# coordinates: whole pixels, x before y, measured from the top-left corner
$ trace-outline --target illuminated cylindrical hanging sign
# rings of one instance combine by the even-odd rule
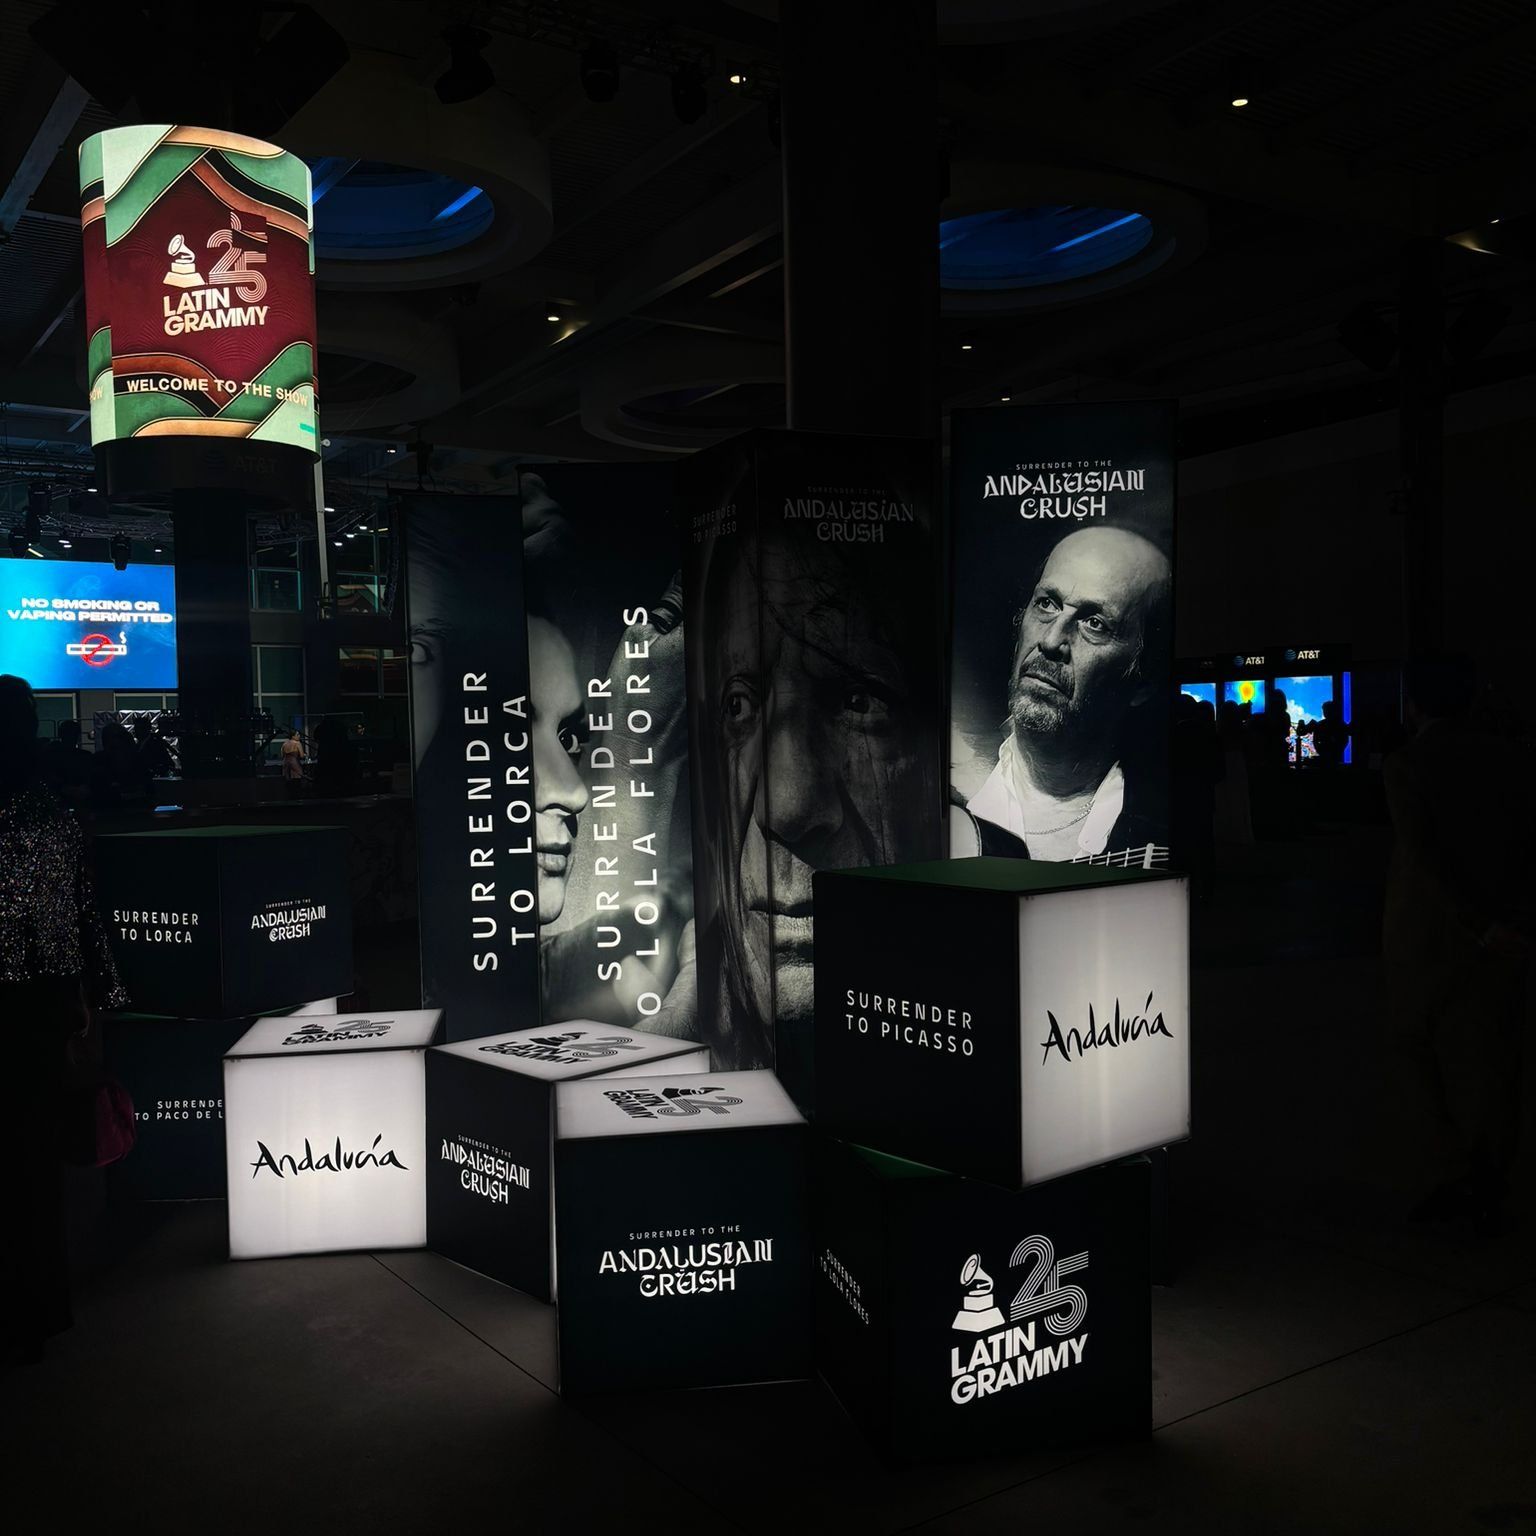
[[[94,135],[80,146],[80,167],[92,443],[104,455],[115,491],[198,485],[243,485],[281,495],[299,449],[307,467],[318,453],[315,359],[314,257],[309,169],[301,159],[261,140],[217,130],[159,125],[123,127]]]

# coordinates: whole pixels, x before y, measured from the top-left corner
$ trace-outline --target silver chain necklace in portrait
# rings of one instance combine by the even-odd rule
[[[1046,828],[1023,828],[1024,837],[1037,837],[1053,835],[1067,830],[1085,821],[1093,808],[1091,801],[1080,814],[1054,827]]]

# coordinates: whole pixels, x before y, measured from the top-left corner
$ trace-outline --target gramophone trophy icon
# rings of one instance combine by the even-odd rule
[[[174,235],[167,248],[171,259],[171,265],[163,280],[166,285],[184,288],[203,286],[203,280],[196,269],[196,256],[180,233]]]
[[[955,1330],[980,1333],[1004,1327],[1004,1319],[994,1300],[992,1278],[981,1268],[979,1254],[972,1254],[964,1264],[960,1279],[965,1291],[961,1306],[952,1325]]]

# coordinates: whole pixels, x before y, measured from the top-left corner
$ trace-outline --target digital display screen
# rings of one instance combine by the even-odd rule
[[[1266,686],[1263,679],[1251,678],[1225,682],[1222,686],[1222,702],[1233,702],[1239,705],[1250,705],[1254,714],[1264,712],[1266,696]]]
[[[311,179],[305,162],[272,144],[232,132],[172,125],[135,125],[106,130],[84,141],[79,152],[92,443],[137,436],[282,442],[317,454]]]
[[[1290,725],[1287,739],[1289,760],[1297,762],[1298,732],[1303,726],[1319,721],[1322,717],[1324,703],[1334,698],[1334,681],[1331,675],[1276,677],[1271,685],[1284,694]],[[1309,761],[1316,757],[1316,748],[1311,734],[1299,736],[1300,760]]]
[[[137,565],[120,572],[109,563],[0,558],[0,671],[25,678],[35,690],[171,691],[177,687],[174,567]]]
[[[1192,682],[1180,684],[1180,692],[1200,703],[1208,703],[1214,707],[1217,702],[1217,687],[1215,683]]]

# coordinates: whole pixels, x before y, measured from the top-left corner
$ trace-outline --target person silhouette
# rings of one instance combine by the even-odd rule
[[[1389,1037],[1407,1079],[1407,1106],[1417,1119],[1412,1135],[1437,1158],[1440,1183],[1410,1214],[1421,1220],[1466,1219],[1486,1233],[1500,1225],[1518,1129],[1526,975],[1530,955],[1531,907],[1523,876],[1532,852],[1532,821],[1524,797],[1504,797],[1495,824],[1467,820],[1468,783],[1509,784],[1519,776],[1509,744],[1479,730],[1466,719],[1473,696],[1473,668],[1464,658],[1438,657],[1412,663],[1404,672],[1409,740],[1384,761],[1383,776],[1394,839],[1384,901],[1383,949]]]

